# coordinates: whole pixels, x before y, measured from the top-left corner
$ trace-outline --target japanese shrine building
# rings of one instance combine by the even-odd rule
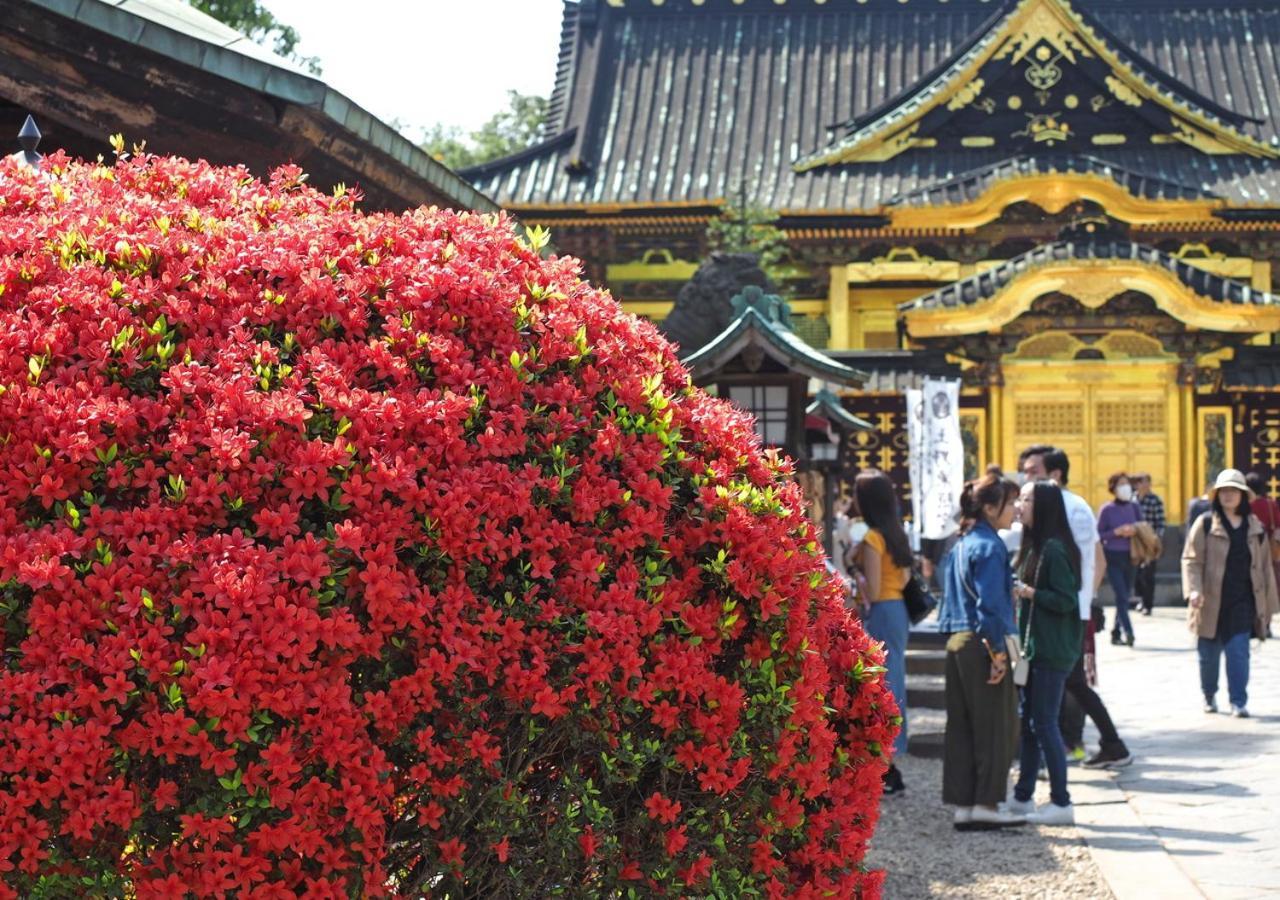
[[[465,173],[478,188],[531,223],[549,225],[559,249],[583,258],[590,277],[608,285],[629,309],[660,321],[705,252],[705,225],[736,195],[776,212],[791,255],[773,274],[787,289],[795,332],[832,357],[872,375],[862,389],[841,391],[844,405],[878,429],[850,434],[852,459],[906,479],[901,388],[915,359],[944,363],[965,378],[963,421],[974,462],[1012,463],[1020,446],[1047,440],[1071,451],[1073,484],[1095,504],[1104,498],[1107,474],[1118,469],[1150,471],[1175,523],[1208,476],[1227,465],[1264,471],[1280,485],[1280,301],[1272,292],[1280,242],[1280,3],[1264,0],[582,0],[567,2],[546,140],[518,155]]]

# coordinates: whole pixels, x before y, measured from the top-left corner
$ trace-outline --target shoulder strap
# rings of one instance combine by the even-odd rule
[[[967,576],[967,558],[965,558],[966,566],[960,571],[960,580],[964,589],[973,599],[976,605],[978,598],[976,589],[970,586]],[[966,535],[962,536],[957,546],[964,549]]]

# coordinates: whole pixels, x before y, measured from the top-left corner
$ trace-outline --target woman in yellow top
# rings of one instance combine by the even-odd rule
[[[863,615],[865,629],[871,637],[883,643],[886,656],[886,681],[898,704],[902,719],[902,726],[893,748],[893,758],[907,750],[907,725],[905,653],[910,624],[903,597],[903,589],[910,578],[913,560],[910,544],[903,527],[894,485],[887,476],[877,470],[867,470],[856,476],[854,488],[857,507],[869,529],[859,551],[859,561],[869,588]],[[884,776],[885,793],[896,793],[905,789],[900,771],[892,764]]]

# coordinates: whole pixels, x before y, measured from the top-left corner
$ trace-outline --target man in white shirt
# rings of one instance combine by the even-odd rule
[[[1104,703],[1090,685],[1096,683],[1092,617],[1092,601],[1103,574],[1104,567],[1095,515],[1086,500],[1067,489],[1070,460],[1065,452],[1049,445],[1035,445],[1024,450],[1019,457],[1019,470],[1030,480],[1051,480],[1060,486],[1073,537],[1079,547],[1081,563],[1081,588],[1078,596],[1080,616],[1085,623],[1085,639],[1082,655],[1067,680],[1066,689],[1097,727],[1101,736],[1101,750],[1082,764],[1090,768],[1119,768],[1130,764],[1134,758],[1118,735]]]

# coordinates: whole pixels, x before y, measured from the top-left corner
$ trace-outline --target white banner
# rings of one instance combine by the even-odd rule
[[[964,451],[959,422],[959,381],[925,379],[922,392],[908,391],[909,423],[916,422],[915,441],[909,424],[910,476],[912,480],[912,506],[916,532],[921,538],[939,540],[954,534],[957,529],[957,516],[964,477]],[[920,394],[919,400],[915,401],[911,394]]]
[[[913,548],[918,550],[922,515],[922,496],[923,470],[921,464],[923,457],[921,450],[924,438],[924,406],[923,391],[915,388],[906,389],[908,453],[908,476],[911,487],[911,525],[910,532]]]

